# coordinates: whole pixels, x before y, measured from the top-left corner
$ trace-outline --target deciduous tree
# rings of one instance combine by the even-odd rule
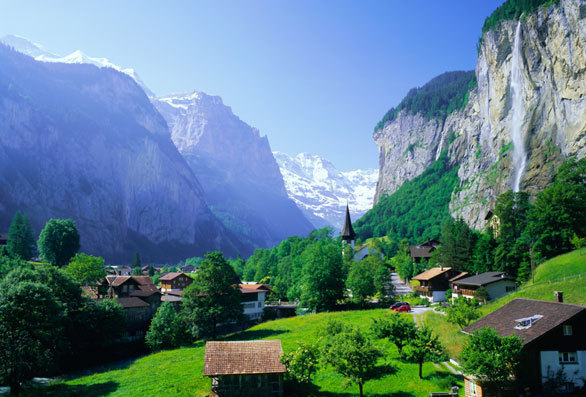
[[[373,319],[372,329],[375,335],[379,338],[386,338],[397,346],[400,358],[403,354],[403,348],[411,339],[415,337],[417,329],[411,315],[407,316],[396,313],[392,313],[390,316],[377,319]]]
[[[243,307],[241,303],[241,292],[238,285],[238,277],[230,265],[223,256],[221,252],[216,251],[207,254],[191,285],[186,288],[183,294],[182,313],[189,329],[196,338],[211,334],[214,339],[216,335],[216,325],[220,323],[227,323],[239,321],[243,318]]]
[[[46,224],[44,228],[41,232],[37,243],[39,252],[43,259],[54,265],[61,267],[66,265],[73,256],[77,253],[80,248],[80,237],[75,224],[71,219],[50,219]]]
[[[464,297],[460,297],[455,300],[454,304],[446,309],[447,321],[453,324],[457,324],[461,328],[468,326],[472,322],[480,317],[480,313],[478,310],[476,302],[468,299]]]
[[[65,271],[82,285],[86,286],[105,277],[106,273],[104,266],[104,258],[79,253],[74,256]]]
[[[357,328],[351,328],[346,331],[330,337],[327,341],[323,349],[323,353],[324,361],[332,366],[336,372],[346,377],[348,382],[358,384],[361,397],[363,396],[363,387],[365,382],[371,379],[376,375],[375,368],[377,359],[383,355],[373,344],[371,340],[360,332]]]
[[[461,356],[462,368],[466,374],[476,376],[480,381],[495,382],[503,382],[508,381],[509,377],[513,375],[518,364],[523,344],[521,339],[517,336],[513,335],[506,337],[500,337],[494,329],[488,328],[484,328],[473,333],[468,339],[462,351]]]
[[[429,361],[436,361],[442,358],[443,354],[443,347],[440,342],[437,335],[433,335],[431,329],[426,327],[416,330],[415,337],[411,338],[403,350],[404,356],[407,360],[419,364],[419,378],[423,379],[422,372],[423,363]]]
[[[153,351],[156,351],[173,348],[180,346],[188,340],[186,327],[183,319],[179,316],[171,302],[164,302],[158,309],[154,317],[151,322],[150,326],[145,338],[146,345]]]

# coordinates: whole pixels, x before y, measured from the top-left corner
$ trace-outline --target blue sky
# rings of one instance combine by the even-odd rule
[[[372,137],[373,127],[390,107],[397,105],[410,88],[421,85],[442,72],[453,70],[470,70],[476,66],[476,46],[484,20],[503,0],[406,0],[355,1],[335,0],[157,1],[2,1],[0,20],[0,34],[17,34],[42,44],[49,50],[64,55],[78,49],[93,57],[105,57],[122,67],[134,67],[145,83],[158,95],[196,90],[221,96],[239,117],[268,136],[273,149],[292,154],[304,151],[324,156],[342,170],[371,167],[378,168],[378,152]]]

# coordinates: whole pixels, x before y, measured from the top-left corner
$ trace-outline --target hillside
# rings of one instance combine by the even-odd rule
[[[551,259],[537,267],[535,274],[535,285],[530,281],[524,284],[516,291],[481,307],[482,315],[486,315],[496,310],[516,298],[521,298],[554,301],[554,291],[564,291],[564,303],[586,305],[586,251],[582,256],[577,250]],[[466,337],[460,331],[459,327],[447,322],[444,316],[438,313],[428,312],[424,314],[424,322],[441,335],[440,339],[447,347],[451,357],[456,358],[459,354]]]
[[[162,393],[183,396],[206,396],[210,389],[210,381],[202,376],[205,350],[203,343],[199,342],[195,346],[153,354],[135,361],[121,368],[74,379],[35,391],[35,395],[58,396],[74,395],[75,393],[119,396],[150,395]],[[457,379],[444,368],[438,369],[431,363],[424,364],[423,372],[425,379],[419,381],[417,373],[417,365],[397,360],[397,349],[386,341],[378,340],[377,345],[388,352],[387,357],[379,360],[379,366],[386,374],[377,379],[366,382],[364,387],[365,395],[380,395],[393,396],[414,395],[421,396],[433,391],[444,390],[448,388],[445,384]],[[293,351],[301,341],[318,341],[319,331],[329,319],[334,319],[366,329],[371,323],[371,318],[389,314],[388,308],[377,310],[328,313],[308,315],[267,322],[232,336],[228,340],[281,339],[284,352]],[[319,389],[316,396],[358,396],[358,389],[356,385],[345,388],[343,378],[327,367],[321,369],[316,375],[313,382]]]
[[[586,20],[581,0],[508,0],[485,20],[478,49],[477,67],[472,76],[463,72],[446,73],[409,92],[400,104],[390,110],[376,126],[373,137],[379,149],[379,175],[375,203],[398,190],[400,186],[420,175],[437,160],[449,141],[453,141],[448,152],[450,163],[458,165],[458,186],[449,199],[449,212],[454,217],[461,217],[471,226],[479,230],[485,227],[484,217],[494,206],[498,196],[510,189],[521,190],[534,195],[551,183],[560,164],[571,155],[582,159],[586,154],[586,100],[584,96],[586,76],[586,61],[584,57]]]

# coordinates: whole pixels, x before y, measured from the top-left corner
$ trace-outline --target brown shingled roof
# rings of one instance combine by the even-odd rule
[[[460,279],[464,277],[466,277],[470,274],[467,272],[462,272],[457,275],[449,280],[449,282],[453,282]]]
[[[204,366],[204,376],[208,376],[240,374],[286,373],[286,367],[279,361],[282,354],[281,340],[269,340],[267,341],[248,341],[226,342],[206,342],[206,348]]]
[[[520,298],[516,298],[502,307],[463,329],[462,332],[470,334],[484,327],[489,327],[495,329],[500,336],[518,335],[522,339],[524,344],[528,344],[543,335],[585,310],[586,306]],[[544,316],[532,323],[530,327],[523,329],[517,329],[514,327],[520,324],[515,320],[527,318],[536,315]]]
[[[432,279],[442,274],[451,270],[451,267],[434,267],[424,272],[417,275],[417,276],[413,277],[413,280],[418,280],[423,281]]]
[[[179,272],[169,272],[171,273],[167,273],[159,278],[160,281],[170,281],[185,273]]]
[[[137,297],[132,297],[120,298],[121,297],[117,298],[118,303],[125,309],[127,308],[142,307],[149,307],[150,305],[141,299]]]

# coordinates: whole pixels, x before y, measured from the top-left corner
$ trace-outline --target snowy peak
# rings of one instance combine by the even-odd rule
[[[0,38],[0,41],[12,47],[17,51],[33,57],[35,60],[43,62],[52,62],[74,64],[91,64],[100,68],[105,67],[111,68],[128,75],[136,81],[138,85],[142,88],[149,97],[154,97],[154,93],[148,88],[140,78],[134,69],[130,68],[123,68],[111,62],[106,58],[101,58],[91,57],[85,54],[81,51],[77,50],[68,55],[62,57],[46,50],[40,45],[20,36],[8,35]]]
[[[186,110],[190,108],[213,107],[223,108],[231,113],[231,108],[223,104],[221,97],[209,95],[205,93],[193,90],[195,91],[188,93],[170,94],[156,99],[167,104],[177,109]]]
[[[281,152],[273,152],[283,176],[288,194],[316,226],[320,227],[329,224],[340,230],[343,225],[346,202],[349,206],[354,221],[371,208],[378,177],[378,170],[374,169],[358,170],[343,172],[339,170],[329,161],[317,155],[301,153],[293,157]]]

